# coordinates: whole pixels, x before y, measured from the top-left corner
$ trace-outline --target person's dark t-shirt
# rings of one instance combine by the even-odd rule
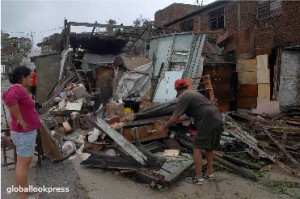
[[[210,132],[210,131],[218,126],[223,123],[222,116],[222,115],[218,110],[206,97],[199,93],[195,91],[186,90],[186,91],[179,96],[175,110],[174,114],[172,115],[180,116],[184,114],[185,114],[190,117],[194,117],[194,125],[196,126],[198,133],[205,133]]]

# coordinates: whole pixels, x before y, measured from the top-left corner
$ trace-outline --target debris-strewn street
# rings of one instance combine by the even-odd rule
[[[145,199],[159,198],[170,199],[193,198],[237,198],[235,199],[244,198],[293,198],[300,194],[299,188],[291,187],[293,182],[299,182],[298,179],[286,175],[281,169],[276,166],[270,167],[270,176],[268,176],[260,182],[254,183],[239,176],[231,173],[225,170],[216,171],[216,180],[205,182],[204,186],[191,185],[182,180],[178,181],[167,188],[163,188],[160,190],[152,189],[147,185],[135,182],[129,178],[125,178],[111,171],[83,168],[79,165],[80,159],[74,159],[55,164],[47,161],[43,164],[43,168],[38,168],[33,165],[30,169],[30,184],[36,186],[57,186],[57,185],[70,187],[71,193],[37,193],[31,194],[32,197],[39,198],[79,198],[102,199],[124,199],[128,198]],[[16,194],[12,194],[8,195],[5,189],[13,184],[14,165],[1,168],[2,178],[1,198],[11,199],[16,198]]]

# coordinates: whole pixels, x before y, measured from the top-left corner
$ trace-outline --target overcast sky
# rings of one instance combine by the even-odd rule
[[[40,42],[41,38],[52,34],[56,32],[60,32],[64,24],[64,17],[69,21],[94,23],[96,21],[99,23],[106,23],[109,19],[113,19],[117,21],[117,24],[132,25],[134,20],[141,15],[145,18],[152,20],[154,20],[154,13],[159,10],[175,2],[180,3],[192,4],[196,5],[196,0],[103,0],[85,1],[81,0],[73,1],[53,1],[38,0],[34,1],[14,0],[1,0],[1,30],[7,32],[12,36],[29,36],[32,32],[35,42]],[[203,3],[208,4],[214,0],[204,0]],[[93,30],[91,27],[89,31]],[[77,31],[75,28],[73,31]]]

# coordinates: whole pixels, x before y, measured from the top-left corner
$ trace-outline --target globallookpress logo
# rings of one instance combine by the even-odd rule
[[[43,187],[35,187],[32,185],[27,186],[29,187],[22,187],[20,186],[16,187],[13,185],[11,187],[7,187],[7,189],[6,190],[8,194],[10,194],[14,192],[32,192],[30,193],[44,192],[48,193],[55,192],[70,192],[69,187],[46,187],[44,184]]]

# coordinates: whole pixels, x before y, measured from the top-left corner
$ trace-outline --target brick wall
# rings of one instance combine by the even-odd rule
[[[184,16],[200,8],[198,7],[200,6],[186,4],[174,3],[169,6],[163,9],[156,12],[155,15],[155,24],[153,24],[157,27],[161,27],[165,24],[174,21],[174,20]]]
[[[210,31],[210,13],[213,11],[223,7],[225,8],[225,29],[231,33],[238,31],[242,29],[255,29],[256,34],[257,38],[261,37],[258,35],[268,36],[263,33],[270,34],[270,39],[266,39],[264,44],[261,39],[258,41],[257,46],[259,48],[268,48],[276,46],[279,47],[298,45],[300,44],[300,22],[299,18],[300,14],[300,1],[282,1],[282,10],[280,15],[260,20],[257,19],[257,1],[250,1],[234,2],[234,1],[222,6],[217,6],[211,9],[207,10],[196,16],[193,16],[194,22],[194,31]],[[183,22],[178,23],[168,27],[176,30],[180,30],[179,24]],[[240,3],[240,21],[238,21],[238,11],[239,5]],[[170,9],[168,6],[166,9]]]

